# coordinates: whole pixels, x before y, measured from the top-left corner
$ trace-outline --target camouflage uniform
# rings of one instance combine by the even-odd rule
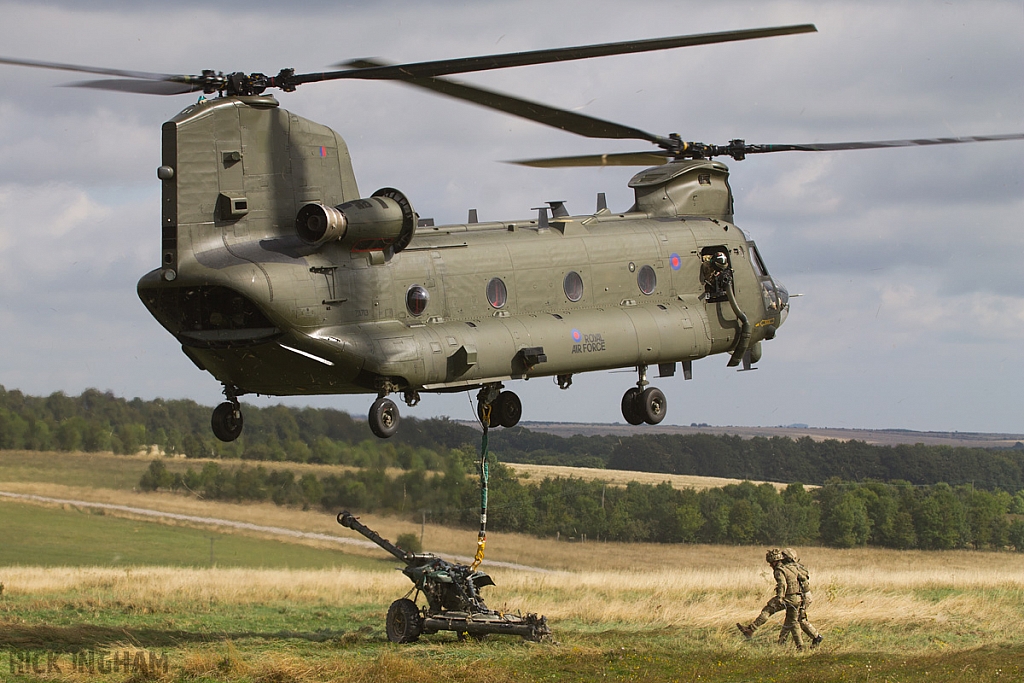
[[[778,641],[781,646],[791,633],[797,649],[802,649],[803,645],[800,630],[812,639],[811,646],[815,647],[821,643],[822,636],[807,618],[806,608],[810,605],[811,597],[809,582],[809,574],[792,549],[781,550],[773,549],[766,554],[766,560],[771,564],[776,582],[776,595],[768,602],[754,621],[747,626],[737,623],[737,628],[748,638],[775,613],[785,610],[786,616]]]

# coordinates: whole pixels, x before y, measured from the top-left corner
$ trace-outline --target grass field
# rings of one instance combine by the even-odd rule
[[[110,453],[83,453],[16,451],[0,451],[0,482],[40,482],[108,489],[129,490],[136,488],[140,479],[156,455],[117,455]],[[617,486],[622,486],[631,481],[655,485],[667,480],[676,488],[691,488],[700,489],[717,487],[740,482],[734,479],[585,468],[579,468],[519,463],[505,463],[524,479],[539,481],[546,477],[576,477],[590,480],[601,479]],[[183,473],[187,469],[200,470],[207,462],[215,462],[223,467],[243,466],[292,471],[298,476],[308,473],[323,476],[351,468],[334,465],[323,465],[288,462],[230,461],[202,459],[162,458],[168,470],[174,473]],[[784,488],[786,484],[774,484],[779,488]],[[401,470],[388,471],[393,475]]]
[[[254,538],[212,530],[174,526],[141,520],[120,518],[103,512],[73,507],[44,507],[0,500],[0,517],[4,522],[3,541],[0,545],[0,566],[76,567],[89,566],[124,567],[151,565],[179,567],[209,567],[318,568],[349,567],[380,569],[392,566],[377,559],[263,538]]]
[[[106,489],[129,490],[136,488],[142,475],[157,456],[149,455],[117,455],[108,452],[90,453],[66,452],[0,451],[0,482],[38,482]],[[171,473],[184,473],[187,469],[200,470],[207,463],[214,462],[224,468],[261,466],[271,470],[290,470],[298,476],[311,473],[321,476],[355,468],[338,465],[325,465],[290,462],[227,460],[216,460],[200,458],[160,458]],[[397,469],[388,469],[389,475],[402,471]]]
[[[747,642],[735,631],[734,622],[751,620],[770,594],[771,582],[761,548],[560,542],[512,534],[491,534],[486,557],[547,568],[547,573],[489,569],[497,584],[484,592],[491,607],[544,613],[552,624],[555,642],[535,644],[502,637],[462,643],[442,633],[402,647],[387,643],[383,630],[385,610],[411,586],[382,551],[338,548],[313,541],[286,542],[261,533],[224,532],[201,524],[163,524],[128,514],[97,514],[79,506],[0,501],[3,528],[0,554],[0,680],[135,681],[536,681],[1022,681],[1024,672],[1024,555],[1009,553],[799,549],[812,573],[815,597],[810,616],[827,638],[820,649],[801,653],[774,645],[781,614]],[[138,494],[111,480],[113,464],[103,460],[59,461],[0,453],[0,490],[136,506],[352,537],[325,511],[218,503],[169,494]],[[425,526],[427,549],[470,555],[474,532]],[[421,528],[409,521],[363,516],[364,521],[390,537]],[[134,460],[116,459],[125,480]],[[214,538],[215,567],[209,567],[210,538]],[[139,476],[150,459],[139,458]]]
[[[6,568],[2,574],[7,588],[0,603],[0,647],[9,652],[44,652],[69,668],[73,652],[148,652],[167,659],[168,671],[151,675],[158,680],[205,681],[368,681],[675,680],[916,681],[971,681],[1021,680],[1024,637],[1005,625],[1019,623],[1024,595],[1019,576],[984,570],[956,580],[937,566],[899,571],[874,568],[834,573],[819,589],[819,602],[811,615],[827,639],[817,651],[802,653],[772,645],[778,621],[747,643],[732,628],[735,620],[751,618],[765,597],[766,576],[753,568],[730,571],[581,572],[553,575],[493,572],[498,586],[490,589],[494,606],[542,611],[551,618],[557,643],[531,644],[508,638],[462,643],[447,635],[427,636],[414,645],[396,646],[387,643],[381,626],[388,603],[406,591],[409,582],[398,573],[356,569],[284,570],[159,568]],[[100,674],[76,671],[77,681]],[[107,677],[124,681],[130,674],[114,672]],[[9,670],[10,662],[0,662],[0,672]]]
[[[738,484],[743,480],[716,477],[628,471],[594,468],[574,467],[520,463],[506,463],[521,479],[539,481],[547,477],[572,477],[588,480],[602,480],[613,486],[624,486],[631,481],[651,485],[657,485],[668,481],[675,489],[693,489],[698,490],[721,487],[731,484]],[[780,490],[785,488],[788,484],[768,482]],[[767,483],[754,480],[755,484]],[[816,486],[807,486],[808,490]]]

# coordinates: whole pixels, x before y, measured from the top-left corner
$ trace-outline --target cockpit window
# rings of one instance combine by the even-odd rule
[[[781,284],[777,283],[770,277],[758,251],[753,242],[748,242],[749,251],[752,256],[751,262],[755,272],[761,282],[761,290],[766,312],[771,315],[780,312],[788,305],[789,297],[788,291]]]
[[[748,244],[749,250],[753,257],[751,260],[754,270],[759,278],[767,277],[768,273],[766,268],[755,245],[752,242]]]

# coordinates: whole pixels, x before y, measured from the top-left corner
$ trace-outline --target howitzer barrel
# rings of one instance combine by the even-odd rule
[[[405,551],[401,548],[381,536],[376,532],[359,522],[352,514],[347,511],[342,511],[337,516],[337,522],[342,526],[353,529],[391,554],[398,559],[408,564],[412,554]]]

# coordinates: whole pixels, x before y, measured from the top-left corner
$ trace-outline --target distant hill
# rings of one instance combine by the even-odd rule
[[[542,422],[524,422],[520,425],[530,430],[565,437],[576,435],[589,436],[629,436],[654,433],[687,435],[696,434],[730,435],[748,439],[755,437],[785,437],[793,439],[808,437],[816,441],[834,440],[839,441],[860,441],[871,445],[888,446],[903,444],[915,444],[989,448],[1024,448],[1024,434],[917,431],[898,429],[877,430],[809,427],[805,425],[794,425],[774,427],[746,427],[699,425],[686,426],[666,425],[651,425],[634,426],[620,423],[604,424]],[[473,423],[462,422],[468,426]]]

